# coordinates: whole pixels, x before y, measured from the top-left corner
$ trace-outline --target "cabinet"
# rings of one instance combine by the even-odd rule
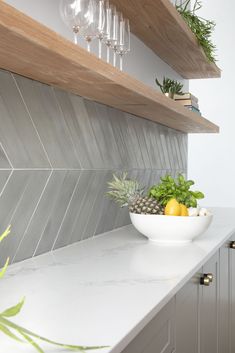
[[[203,266],[178,292],[175,296],[162,310],[142,331],[129,345],[122,353],[235,353],[235,241],[235,235],[223,245],[218,252],[211,257]],[[205,276],[212,274],[213,278],[211,277],[204,280]]]
[[[229,319],[230,329],[229,331],[230,335],[230,353],[234,353],[235,351],[235,241],[235,234],[230,240],[229,258],[229,280],[230,286],[229,290],[230,304],[229,309],[230,315]]]
[[[209,286],[200,286],[200,295],[199,318],[199,335],[200,349],[200,353],[218,353],[218,297],[219,289],[218,284],[219,262],[219,253],[216,253],[203,267],[202,274],[213,274],[213,280]]]
[[[199,307],[200,281],[201,271],[194,276],[193,276],[189,282],[177,293],[176,298],[176,351],[182,353],[198,353],[198,329]]]
[[[218,335],[219,329],[219,317],[218,313],[219,307],[219,280],[218,282],[220,268],[219,265],[219,253],[216,253],[203,267],[176,295],[176,353],[208,353],[210,352],[217,353],[219,345]],[[207,274],[213,274],[213,279],[209,286],[203,285],[199,281]],[[226,248],[222,255],[228,257],[228,250]],[[227,330],[223,327],[223,334]],[[225,295],[229,292],[225,290]],[[226,333],[222,335],[225,337]],[[225,353],[229,351],[222,351]]]
[[[175,303],[174,298],[166,305],[146,327],[140,333],[126,348],[122,353],[173,353],[175,345],[175,317],[174,313],[175,307]]]
[[[219,298],[218,319],[219,317],[218,324],[219,324],[218,331],[218,349],[219,353],[225,353],[230,352],[229,347],[230,334],[229,333],[229,322],[230,312],[229,305],[230,307],[229,300],[230,296],[229,291],[229,283],[230,285],[229,276],[229,263],[230,241],[227,241],[221,248],[219,252]]]

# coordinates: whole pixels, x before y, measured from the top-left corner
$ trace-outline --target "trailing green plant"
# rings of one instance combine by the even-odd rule
[[[184,93],[182,92],[183,84],[175,80],[169,79],[171,78],[164,77],[162,85],[156,77],[155,83],[160,87],[161,92],[165,94],[168,93],[171,98],[173,98],[175,94],[179,95],[183,95]]]
[[[183,175],[179,174],[175,180],[172,176],[168,175],[161,178],[161,183],[154,186],[149,190],[149,195],[157,200],[160,204],[164,206],[172,199],[176,199],[179,203],[183,204],[187,207],[197,207],[197,199],[204,199],[204,194],[199,191],[194,191],[190,190],[195,183],[191,180],[186,180]]]
[[[186,0],[180,4],[175,4],[177,10],[181,15],[197,38],[199,44],[203,49],[209,61],[215,63],[216,59],[215,55],[216,47],[213,43],[211,37],[216,25],[215,21],[208,20],[196,15],[196,12],[202,8],[201,0],[195,0],[194,6],[191,11],[190,6],[190,0]]]
[[[64,350],[76,351],[79,352],[84,353],[87,351],[104,348],[107,346],[88,347],[71,345],[59,343],[41,336],[27,329],[16,324],[9,320],[9,318],[14,317],[19,314],[25,302],[25,298],[23,298],[18,304],[14,306],[7,309],[0,313],[0,331],[4,334],[20,343],[26,343],[31,344],[36,351],[40,353],[44,353],[43,349],[40,346],[37,341],[48,343],[55,346],[59,347]],[[0,242],[4,240],[10,233],[11,227],[9,226],[6,230],[0,237]],[[7,269],[9,261],[9,257],[0,273],[0,279],[3,277]]]

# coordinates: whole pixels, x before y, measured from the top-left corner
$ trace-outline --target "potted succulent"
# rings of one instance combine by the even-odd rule
[[[182,92],[183,84],[175,80],[169,79],[171,78],[164,77],[162,85],[156,77],[156,83],[160,88],[161,92],[171,99],[174,99],[174,95],[176,94],[179,95],[183,95],[184,93]]]
[[[129,210],[131,220],[136,229],[151,240],[162,244],[169,243],[180,244],[189,242],[197,236],[203,233],[209,226],[212,220],[212,216],[206,209],[198,207],[197,200],[204,198],[203,192],[190,190],[194,183],[192,180],[186,180],[182,174],[175,179],[169,175],[162,177],[160,183],[151,187],[148,191],[136,180],[128,179],[127,173],[123,173],[120,177],[114,175],[112,181],[108,183],[109,192],[106,194],[117,203],[121,207],[127,206]]]

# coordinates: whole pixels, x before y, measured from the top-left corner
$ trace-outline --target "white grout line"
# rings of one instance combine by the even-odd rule
[[[0,198],[2,196],[3,192],[4,192],[7,185],[14,171],[12,169],[11,172],[7,179],[3,188],[0,194]]]
[[[55,93],[55,91],[53,87],[52,87],[54,98],[55,96],[55,100],[59,110],[60,110],[62,117],[67,128],[68,134],[69,134],[69,138],[73,146],[74,152],[77,158],[78,164],[79,162],[80,168],[82,165],[80,159],[75,146],[71,133],[66,121],[66,119],[64,115],[63,111],[59,102]]]
[[[19,201],[18,199],[17,204],[13,212],[9,221],[9,224],[12,224],[12,221],[19,207],[24,196],[28,186],[29,185],[31,176],[30,176],[28,181],[26,183],[23,191],[20,196]],[[11,262],[12,264],[13,259]]]
[[[12,264],[13,263],[16,256],[26,234],[30,226],[34,216],[38,208],[40,202],[44,194],[46,188],[48,184],[50,179],[53,172],[52,170],[49,176],[43,189],[38,201],[34,210],[30,218],[28,225],[25,230],[20,242],[17,248],[14,256],[12,260]]]
[[[80,174],[77,181],[75,186],[74,189],[74,190],[71,197],[66,209],[65,213],[60,226],[55,238],[53,245],[51,249],[51,251],[53,251],[56,243],[57,241],[61,230],[65,219],[68,213],[68,211],[72,202],[74,195],[77,189],[77,187],[79,183],[81,176],[82,173],[80,173]]]
[[[95,206],[97,200],[99,196],[100,190],[98,190],[98,191],[95,198],[93,199],[93,203],[91,209],[90,207],[90,211],[88,219],[81,235],[81,241],[83,240],[86,230],[90,221],[91,216]],[[95,231],[94,233],[88,238],[93,237],[94,237]],[[105,178],[105,175],[102,175],[102,178]],[[96,229],[98,225],[97,223],[95,228]],[[99,216],[97,222],[100,218]],[[99,182],[99,178],[97,178],[98,180]],[[101,183],[99,184],[102,184],[102,180]],[[96,181],[95,179],[94,181]],[[102,210],[101,211],[102,213]]]
[[[7,160],[11,167],[11,169],[15,169],[14,168],[6,151],[5,148],[4,148],[2,143],[0,143],[0,145],[7,159]]]
[[[12,168],[0,168],[0,171],[46,171],[112,171],[114,170],[118,172],[121,172],[123,169],[117,168],[98,168],[92,169],[90,168],[86,169],[66,168]],[[125,172],[130,172],[131,170],[148,171],[146,170],[155,171],[161,171],[168,170],[179,171],[182,169],[187,169],[185,168],[124,168]]]
[[[21,91],[15,78],[13,74],[11,72],[11,75],[15,84],[20,95],[27,112],[34,128],[35,130],[42,147],[47,159],[49,164],[52,169],[53,167],[51,163],[47,152],[39,134],[39,133],[33,120],[31,114],[25,101]]]
[[[61,189],[61,185],[63,185],[65,181],[67,174],[68,173],[66,173],[63,178],[63,180],[59,188],[59,192],[58,189],[57,189],[55,193],[56,197],[56,199],[54,199],[52,206],[49,211],[47,217],[45,221],[45,224],[43,228],[38,241],[36,247],[32,256],[32,257],[36,256],[37,251],[40,245],[41,241],[42,240],[50,218],[53,213],[54,209],[54,207],[57,201],[60,194]],[[49,252],[49,249],[48,250]]]

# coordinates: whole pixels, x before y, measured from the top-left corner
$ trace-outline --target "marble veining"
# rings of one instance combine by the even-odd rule
[[[140,331],[156,314],[223,244],[230,237],[235,233],[235,209],[220,209],[212,209],[214,216],[214,220],[208,231],[190,244],[180,247],[158,246],[150,242],[140,234],[130,225],[107,233],[92,240],[88,240],[11,265],[6,276],[0,283],[0,290],[1,296],[0,311],[18,302],[21,297],[26,296],[26,302],[21,314],[15,318],[16,322],[37,332],[53,339],[73,344],[92,345],[110,345],[110,347],[96,353],[120,353]],[[34,353],[33,348],[15,343],[0,333],[0,353]],[[60,349],[44,346],[47,353],[59,353]]]

